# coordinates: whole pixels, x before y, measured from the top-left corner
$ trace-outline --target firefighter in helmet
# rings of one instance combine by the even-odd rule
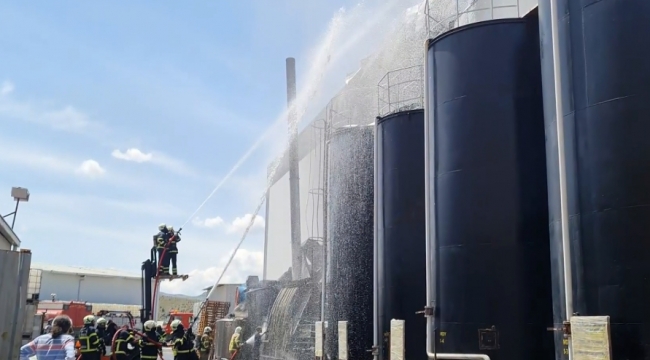
[[[158,225],[159,232],[156,237],[156,248],[158,255],[158,275],[169,275],[169,248],[165,252],[169,238],[169,232],[167,227],[165,223]]]
[[[169,238],[170,242],[168,250],[167,250],[169,255],[168,258],[171,263],[171,275],[178,275],[177,266],[177,260],[178,250],[177,243],[181,241],[180,235],[175,232],[172,226],[168,227]],[[169,267],[168,269],[169,272]],[[168,265],[169,266],[169,262]]]
[[[193,343],[191,333],[191,329],[185,330],[183,325],[180,320],[175,320],[171,322],[172,336],[172,349],[174,356],[174,360],[195,360],[197,356],[195,351],[193,349]]]
[[[153,360],[158,358],[159,354],[162,358],[162,350],[159,343],[159,337],[156,331],[156,322],[152,320],[149,320],[144,323],[145,336],[141,338],[139,342],[140,352],[140,358],[143,360],[149,359]]]
[[[205,328],[201,337],[199,346],[200,356],[200,360],[208,360],[209,355],[212,348],[212,329],[209,327],[205,327]]]
[[[96,332],[99,338],[100,342],[99,351],[100,349],[100,355],[103,355],[102,356],[106,354],[106,347],[105,340],[107,333],[107,321],[105,318],[101,317],[100,318],[96,320]]]
[[[84,325],[79,334],[79,342],[80,346],[81,360],[100,360],[100,350],[101,342],[95,328],[95,317],[92,315],[86,315],[83,320]]]
[[[116,360],[125,360],[129,359],[133,351],[127,346],[130,345],[135,349],[137,345],[135,342],[135,338],[133,333],[129,330],[119,330],[120,332],[114,344],[115,352],[114,352]]]

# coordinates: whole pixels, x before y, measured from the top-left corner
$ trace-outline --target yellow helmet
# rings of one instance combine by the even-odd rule
[[[212,330],[208,325],[207,327],[205,327],[203,332],[205,333],[203,334],[211,333],[212,331]]]
[[[171,327],[173,331],[176,331],[179,326],[182,330],[183,328],[183,326],[180,320],[179,321],[178,319],[171,322]]]
[[[166,228],[171,232],[174,232],[174,230],[173,226],[170,226]]]
[[[158,228],[160,231],[164,231],[162,230],[166,229],[166,224],[163,223],[159,225]]]
[[[95,317],[92,315],[88,315],[83,318],[84,325],[93,325],[95,321]]]
[[[144,330],[146,331],[150,331],[156,328],[156,322],[152,320],[149,320],[144,323]]]
[[[107,320],[105,318],[101,317],[98,320],[97,318],[96,324],[99,325],[105,325],[107,324]]]

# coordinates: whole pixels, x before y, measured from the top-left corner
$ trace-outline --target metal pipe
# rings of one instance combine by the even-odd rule
[[[557,4],[556,0],[549,0],[550,4],[551,19],[551,32],[553,55],[554,82],[555,100],[556,124],[558,148],[558,160],[561,220],[561,227],[562,245],[564,288],[565,296],[566,321],[569,321],[573,313],[573,293],[572,274],[571,251],[567,194],[566,161],[564,135],[564,123],[561,81],[561,71],[558,20],[559,16]],[[571,343],[569,340],[569,359],[572,358]]]
[[[81,283],[84,279],[85,277],[85,275],[79,275],[78,286],[77,297],[77,301],[80,301],[80,297]]]
[[[373,285],[374,289],[373,294],[373,316],[374,320],[373,335],[373,340],[376,352],[373,354],[374,360],[380,360],[383,358],[382,353],[382,342],[380,337],[383,332],[383,327],[382,320],[379,315],[379,294],[380,290],[379,275],[380,270],[379,239],[379,224],[381,220],[378,214],[380,210],[379,203],[379,180],[380,176],[378,162],[379,164],[378,128],[378,123],[379,117],[376,118],[374,126],[374,172],[374,216],[374,248]],[[390,88],[388,91],[388,97],[390,101]]]
[[[16,199],[16,205],[15,210],[13,214],[12,224],[11,225],[11,229],[13,230],[15,223],[18,209],[20,201],[20,199]]]
[[[429,65],[429,50],[431,39],[425,41],[424,71],[425,77],[424,94],[425,98],[423,103],[424,107],[425,165],[425,214],[426,224],[425,228],[426,240],[426,247],[425,251],[426,261],[426,305],[431,307],[435,304],[436,296],[436,281],[435,242],[435,177],[432,171],[435,171],[435,165],[432,169],[431,162],[435,157],[432,130],[429,117],[431,112],[430,87],[431,83]],[[426,320],[426,348],[427,354],[432,354],[435,350],[434,335],[435,337],[435,314],[425,314]]]
[[[434,354],[430,353],[426,353],[431,359],[452,360],[490,360],[490,357],[488,355],[480,354],[465,354],[443,353]]]
[[[327,119],[324,120],[323,147],[323,229],[322,233],[323,243],[323,254],[322,277],[321,311],[321,320],[324,326],[325,321],[327,294],[327,283],[328,253],[329,249],[328,238],[328,233],[327,229],[328,225],[328,195],[329,155],[329,123]],[[323,346],[326,344],[323,340]],[[324,330],[321,334],[325,334]]]
[[[289,162],[290,210],[291,232],[292,266],[292,280],[299,280],[302,276],[301,230],[300,213],[299,171],[298,147],[297,124],[298,121],[295,109],[296,85],[295,58],[286,58],[286,65],[287,95],[288,110],[289,150]]]

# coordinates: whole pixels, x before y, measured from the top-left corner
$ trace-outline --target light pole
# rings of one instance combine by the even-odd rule
[[[28,189],[20,187],[12,187],[11,195],[16,202],[16,206],[14,212],[8,214],[3,216],[3,218],[13,215],[12,223],[10,228],[13,229],[15,222],[18,209],[20,201],[28,202],[30,195]]]

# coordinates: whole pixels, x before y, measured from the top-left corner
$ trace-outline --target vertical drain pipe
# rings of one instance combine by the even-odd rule
[[[289,161],[290,211],[292,262],[292,280],[298,280],[302,278],[301,228],[300,215],[299,169],[297,125],[298,120],[295,108],[296,88],[295,58],[286,58],[286,65],[287,94],[288,112],[289,148]]]
[[[558,149],[558,166],[560,198],[561,224],[563,268],[566,320],[568,322],[573,314],[573,294],[571,252],[568,209],[566,165],[563,106],[561,79],[560,49],[559,40],[559,27],[558,23],[560,15],[558,9],[557,0],[548,0],[550,7],[550,14],[553,62],[554,85],[555,99],[556,125]],[[573,359],[571,341],[569,341],[569,359]]]
[[[429,54],[429,50],[432,39],[427,39],[425,43],[425,50],[424,63],[425,69],[424,92],[425,98],[423,103],[424,107],[425,135],[425,202],[426,236],[426,289],[427,297],[424,312],[426,319],[426,352],[429,359],[452,360],[490,360],[490,356],[483,354],[439,353],[435,352],[435,329],[437,273],[437,257],[436,210],[435,161],[436,157],[435,148],[435,127],[431,117],[431,86],[434,81],[431,71],[433,64]]]
[[[426,327],[426,351],[430,358],[435,358],[435,315],[436,285],[435,232],[435,177],[432,171],[435,171],[435,165],[432,169],[431,162],[435,159],[434,148],[434,141],[430,127],[432,126],[430,119],[430,102],[431,71],[430,68],[429,50],[431,39],[425,40],[424,73],[424,99],[423,103],[424,113],[425,159],[425,228],[426,248],[425,252],[426,260],[426,303],[425,307]]]
[[[373,285],[373,316],[374,320],[373,335],[374,346],[373,351],[373,356],[374,360],[383,360],[383,341],[382,337],[383,331],[383,322],[380,316],[380,287],[379,274],[380,270],[379,225],[382,220],[378,215],[380,210],[379,203],[379,179],[381,175],[379,171],[379,155],[378,126],[379,116],[375,119],[374,130],[374,191],[374,237],[374,246]]]

